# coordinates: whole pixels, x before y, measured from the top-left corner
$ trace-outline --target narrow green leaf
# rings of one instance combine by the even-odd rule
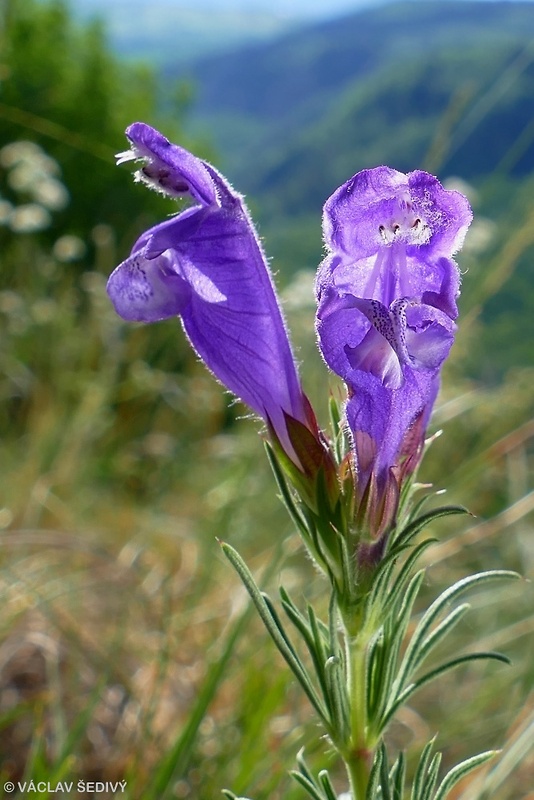
[[[396,577],[388,595],[386,603],[384,605],[384,614],[388,614],[390,610],[394,608],[400,598],[403,594],[408,583],[414,566],[421,554],[436,541],[433,539],[427,539],[417,545],[412,551],[399,571]]]
[[[295,606],[285,591],[283,587],[280,587],[280,593],[282,600],[282,606],[288,618],[301,635],[304,640],[311,646],[312,642],[312,635],[307,622],[300,612]]]
[[[301,748],[297,754],[296,759],[300,772],[304,776],[313,783],[314,779],[312,774],[308,767],[304,758],[304,748]]]
[[[348,537],[340,537],[339,546],[340,544],[340,550],[342,574],[342,594],[350,600],[355,596],[355,580],[353,568],[354,554],[349,551],[348,541]],[[331,585],[336,585],[333,581]]]
[[[312,555],[322,569],[327,573],[331,583],[334,584],[336,580],[336,576],[332,570],[332,559],[328,557],[328,548],[325,552],[325,543],[333,536],[337,537],[336,542],[339,547],[339,534],[330,526],[327,532],[319,527],[322,521],[313,510],[305,506],[302,510],[305,518],[309,537],[308,545]]]
[[[493,570],[469,576],[457,582],[442,593],[431,605],[418,624],[411,638],[400,669],[396,684],[397,691],[401,691],[411,675],[417,668],[421,660],[421,649],[430,629],[446,605],[461,594],[471,588],[489,581],[516,578],[520,577],[517,573],[504,570]]]
[[[427,774],[420,796],[415,800],[431,800],[438,778],[439,770],[442,759],[442,753],[438,752],[433,757],[428,770]]]
[[[388,723],[401,705],[405,703],[419,688],[435,679],[440,675],[462,664],[479,660],[495,660],[509,665],[510,661],[507,657],[499,653],[491,652],[479,652],[465,655],[449,661],[430,671],[409,685],[397,696],[395,701],[390,707],[385,717],[384,726]]]
[[[403,521],[405,516],[408,516],[408,522],[414,515],[413,509],[411,514],[406,514],[406,510],[410,509],[411,501],[414,490],[413,488],[415,475],[409,476],[411,477],[406,476],[402,483],[399,499],[398,510],[398,519]],[[420,501],[416,504],[419,505]]]
[[[296,628],[302,637],[312,658],[316,675],[318,679],[323,696],[328,706],[329,718],[332,710],[329,704],[329,699],[328,688],[325,675],[325,664],[328,656],[324,652],[323,648],[317,648],[314,635],[309,624],[297,608],[284,588],[280,587],[280,594],[282,601],[282,606],[289,619]]]
[[[424,568],[416,572],[410,581],[406,590],[398,614],[391,623],[398,627],[402,626],[405,631],[407,629],[412,612],[413,606],[418,595],[422,583],[425,577],[426,571]]]
[[[327,682],[329,706],[332,712],[332,726],[331,735],[338,746],[344,746],[350,737],[350,715],[349,700],[347,695],[346,684],[343,668],[341,661],[337,656],[332,656],[327,660],[325,673]]]
[[[399,682],[395,675],[398,667],[399,655],[404,638],[408,628],[414,604],[426,571],[422,569],[413,576],[407,588],[397,615],[390,615],[384,628],[384,639],[388,648],[388,652],[384,657],[384,672],[381,677],[381,682],[378,686],[381,695],[376,707],[375,717],[371,722],[375,735],[379,735],[385,728],[391,716],[389,710],[391,699],[397,697]]]
[[[341,503],[337,502],[332,496],[332,491],[328,484],[326,474],[324,468],[320,468],[317,473],[315,481],[315,498],[318,518],[328,520],[329,526],[333,526],[339,530],[342,523]],[[325,531],[327,535],[326,541],[332,538],[334,532],[330,529],[330,535]],[[329,549],[331,549],[331,542]]]
[[[324,791],[326,800],[338,800],[337,794],[334,789],[331,782],[327,770],[323,770],[319,772],[318,778]]]
[[[381,767],[386,753],[384,745],[382,741],[375,754],[373,764],[370,773],[365,800],[376,800],[380,781]]]
[[[418,800],[425,785],[427,775],[427,771],[431,756],[432,751],[435,741],[435,736],[425,747],[422,753],[414,776],[410,800]]]
[[[420,650],[420,664],[439,643],[459,622],[471,608],[470,603],[464,603],[455,608],[432,632],[422,643]]]
[[[300,666],[303,670],[305,669],[297,652],[283,626],[283,624],[268,594],[260,590],[260,593],[263,600],[268,609],[272,621],[278,630],[293,658]]]
[[[252,600],[264,624],[281,654],[304,690],[310,701],[328,729],[330,725],[327,712],[316,691],[307,673],[291,645],[289,645],[287,635],[281,633],[279,622],[273,617],[270,609],[244,561],[234,548],[226,543],[221,543],[222,550],[240,577]]]
[[[436,508],[418,517],[407,525],[395,538],[392,544],[396,546],[401,543],[408,543],[422,530],[433,521],[439,518],[452,515],[467,514],[471,514],[468,510],[461,506],[451,505]]]
[[[404,787],[406,771],[406,761],[404,753],[401,751],[395,764],[392,770],[391,779],[393,792],[393,796],[392,800],[403,800],[404,794]]]
[[[271,446],[265,442],[265,447],[268,459],[277,485],[280,492],[281,498],[297,528],[301,532],[306,542],[311,538],[307,523],[296,504],[288,485],[287,481],[274,452]]]
[[[307,623],[305,619],[287,591],[283,586],[279,586],[279,592],[283,607],[287,614],[291,616],[291,621],[294,617],[299,620],[299,625],[301,625],[305,628],[307,628]]]
[[[305,618],[298,608],[285,588],[283,586],[279,588],[279,592],[283,607],[288,616],[298,629],[302,628],[307,631],[307,634],[313,641],[315,637],[310,621],[310,610],[314,620],[314,627],[318,637],[323,643],[329,645],[330,641],[330,632],[329,627],[316,616],[312,607],[308,607],[308,619]],[[331,652],[325,655],[325,660]]]
[[[314,610],[312,606],[308,604],[307,611],[308,611],[309,625],[313,640],[315,651],[317,655],[317,659],[321,665],[324,665],[329,655],[325,648],[325,639],[320,629],[318,621]],[[336,655],[333,651],[331,655]]]
[[[290,771],[290,775],[305,788],[313,800],[325,800],[320,787],[317,784],[304,759],[303,750],[301,749],[297,756],[298,771],[294,770]]]
[[[384,746],[383,756],[380,767],[380,778],[381,800],[392,800],[392,797],[390,789],[391,786],[389,764],[386,750]]]
[[[335,591],[332,590],[329,603],[328,624],[328,632],[330,651],[332,654],[336,654],[339,650],[338,625],[339,619],[337,601],[337,597]]]
[[[290,775],[306,790],[309,795],[314,800],[325,800],[324,796],[323,796],[321,791],[317,788],[315,784],[306,777],[299,772],[295,771],[290,771]]]
[[[462,762],[453,768],[448,772],[439,786],[435,796],[433,800],[445,800],[450,790],[464,777],[475,769],[487,762],[496,755],[500,751],[486,751]]]
[[[373,580],[373,590],[376,583],[383,585],[384,578],[383,573],[390,576],[391,571],[394,567],[401,549],[397,552],[389,552],[383,557],[374,573]]]
[[[346,447],[339,406],[335,399],[330,395],[328,406],[330,422],[332,433],[332,442],[333,444],[335,457],[338,464],[344,459]]]
[[[379,615],[382,619],[383,598],[388,595],[387,588],[395,566],[396,557],[386,558],[380,565],[374,577],[372,586],[365,600],[364,609],[364,618],[363,622],[364,628],[375,617]]]
[[[419,516],[422,509],[432,498],[442,493],[443,492],[429,491],[425,491],[422,495],[412,506],[410,509],[410,512],[408,516],[407,524],[409,524],[415,520]],[[420,490],[426,487],[420,485]],[[426,488],[429,489],[432,487],[428,486]]]
[[[380,703],[382,692],[388,693],[388,687],[384,686],[384,673],[387,669],[388,661],[389,648],[382,631],[380,631],[369,644],[368,652],[366,682],[367,690],[367,702],[368,716],[371,721],[375,719]]]
[[[383,721],[388,703],[398,662],[398,653],[400,649],[400,642],[396,641],[385,648],[382,659],[381,670],[373,679],[376,686],[372,686],[375,693],[373,700],[373,704],[368,706],[369,725],[373,735],[376,736],[380,735],[384,729],[384,725]]]

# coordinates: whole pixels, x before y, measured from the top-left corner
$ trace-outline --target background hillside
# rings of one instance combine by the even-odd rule
[[[303,137],[319,125],[327,134],[344,120],[338,115],[352,105],[365,104],[367,113],[381,108],[386,121],[391,117],[431,116],[442,108],[452,89],[460,89],[462,80],[469,81],[473,93],[468,101],[479,100],[480,95],[508,65],[506,58],[516,56],[526,47],[524,58],[516,67],[516,75],[528,66],[534,32],[534,5],[509,2],[486,3],[482,9],[479,2],[401,2],[300,28],[272,42],[245,48],[197,63],[190,72],[195,88],[195,103],[191,111],[193,118],[213,123],[212,134],[215,142],[224,146],[224,154],[241,161],[240,176],[248,173],[247,165],[242,163],[250,151],[255,157],[278,144],[279,149],[287,144],[287,136]],[[357,129],[354,125],[349,130],[341,128],[337,138],[344,141],[347,150]],[[384,141],[393,138],[388,128],[379,129],[379,119],[373,119],[374,129]],[[405,152],[406,145],[401,141],[398,158],[412,158],[421,153]],[[450,74],[440,77],[444,65],[449,67]],[[182,74],[167,68],[165,75]],[[426,71],[437,56],[434,68]],[[360,159],[365,159],[368,152],[361,152]],[[505,88],[510,88],[511,75]]]
[[[445,179],[455,175],[476,188],[476,212],[499,224],[505,238],[526,223],[522,194],[531,192],[534,163],[534,5],[522,3],[436,2],[400,2],[300,28],[272,41],[199,62],[186,72],[195,88],[187,122],[194,133],[208,133],[219,155],[219,165],[249,197],[271,252],[284,275],[304,267],[313,269],[322,255],[318,220],[324,200],[337,186],[361,168],[385,162],[403,171],[423,167]],[[491,358],[480,348],[473,360],[473,368],[491,380],[513,365],[534,362],[534,348],[526,348],[525,340],[534,341],[534,257],[530,248],[521,258],[498,298],[482,311],[484,321],[491,324],[483,336],[489,337]],[[518,324],[527,339],[510,341]],[[184,70],[166,69],[166,78],[184,76]],[[505,242],[493,239],[489,259]]]

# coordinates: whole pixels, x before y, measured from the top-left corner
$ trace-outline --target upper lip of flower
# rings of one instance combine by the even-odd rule
[[[406,175],[384,166],[360,172],[336,190],[326,202],[324,209],[324,230],[326,244],[332,252],[343,253],[357,260],[377,252],[380,247],[401,241],[408,247],[424,247],[427,251],[426,256],[433,258],[444,256],[451,257],[460,247],[472,217],[467,199],[458,192],[444,189],[436,178],[422,171],[414,171]]]
[[[216,187],[205,164],[183,148],[173,144],[156,130],[142,123],[134,123],[125,131],[131,145],[130,149],[117,154],[117,165],[131,161],[140,161],[144,163],[135,173],[136,180],[143,182],[155,190],[175,199],[189,195],[194,201],[206,206],[219,204]]]
[[[348,293],[358,297],[378,300],[388,307],[400,297],[408,297],[433,305],[454,319],[457,315],[456,299],[459,293],[460,276],[452,257],[461,244],[472,216],[467,200],[461,193],[444,189],[435,177],[419,171],[404,175],[384,166],[371,170],[364,170],[338,189],[325,203],[323,222],[326,245],[329,251],[319,270],[317,278],[317,293],[319,301],[330,285],[341,295]]]

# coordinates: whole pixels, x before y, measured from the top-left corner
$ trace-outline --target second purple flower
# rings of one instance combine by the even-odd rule
[[[328,253],[319,269],[317,279],[317,327],[319,346],[327,365],[346,382],[349,396],[346,413],[353,444],[354,465],[359,501],[365,500],[371,532],[378,535],[392,522],[403,475],[414,471],[421,453],[426,427],[439,386],[439,372],[453,342],[460,281],[459,270],[452,257],[462,244],[473,214],[464,195],[444,189],[436,178],[420,170],[405,175],[385,166],[360,172],[342,186],[325,202],[323,227]]]

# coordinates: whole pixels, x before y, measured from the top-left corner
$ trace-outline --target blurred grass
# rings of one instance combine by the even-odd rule
[[[0,624],[0,768],[3,777],[18,780],[128,780],[127,798],[216,798],[224,785],[259,800],[296,800],[302,795],[286,776],[298,749],[305,745],[314,771],[328,764],[342,791],[345,787],[325,743],[319,741],[312,716],[258,621],[247,613],[244,592],[219,552],[215,537],[228,540],[242,552],[268,589],[283,582],[297,598],[320,601],[324,585],[304,556],[277,499],[254,421],[241,419],[248,412],[230,400],[191,354],[176,321],[146,327],[123,324],[113,313],[105,293],[105,277],[120,259],[112,229],[100,225],[91,232],[93,263],[82,271],[76,261],[62,260],[33,233],[3,231],[2,271],[11,281],[0,290],[0,390],[1,404],[0,587],[4,609]],[[470,344],[480,335],[479,312],[514,268],[531,239],[531,229],[523,225],[490,259],[467,249],[463,265],[469,267],[460,330],[432,426],[445,429],[430,449],[420,476],[471,509],[476,518],[434,526],[440,541],[431,552],[424,600],[435,596],[446,584],[473,571],[505,566],[531,578],[534,558],[532,460],[533,454],[532,369],[515,368],[500,385],[484,386],[469,375]],[[437,733],[448,764],[479,751],[511,742],[500,761],[459,788],[454,798],[527,799],[532,786],[533,593],[529,583],[476,595],[473,614],[458,628],[453,648],[495,647],[513,658],[513,666],[469,667],[423,691],[390,728],[391,746],[414,746]],[[314,345],[312,275],[304,271],[283,288],[284,301],[306,387],[324,423],[327,409],[325,373]]]

